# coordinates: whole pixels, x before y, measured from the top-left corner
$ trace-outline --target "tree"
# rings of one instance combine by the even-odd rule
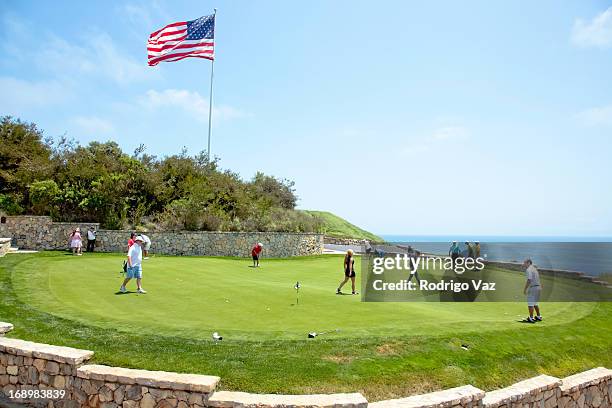
[[[319,228],[316,220],[294,209],[297,201],[292,180],[281,179],[258,172],[250,182],[245,182],[237,173],[219,168],[218,159],[211,161],[204,152],[190,157],[186,151],[160,159],[146,154],[144,145],[140,145],[131,155],[126,154],[116,142],[91,142],[85,147],[63,136],[56,140],[43,138],[43,134],[35,125],[4,117],[0,122],[0,210],[10,214],[27,213],[52,216],[57,221],[79,221],[100,222],[103,227],[113,229],[132,228],[145,223],[155,229],[154,220],[166,228],[178,229],[235,231],[248,230],[271,231],[313,231]]]
[[[50,158],[51,150],[42,138],[42,132],[37,129],[36,125],[15,120],[10,117],[6,116],[0,119],[0,193],[9,195],[18,206],[26,206],[28,185],[34,181],[44,178],[50,171],[52,167]]]
[[[294,209],[297,203],[297,196],[295,195],[294,182],[286,179],[278,179],[272,176],[268,176],[260,172],[257,172],[251,183],[255,196],[265,197],[271,200],[272,206],[276,206],[288,209]]]
[[[29,194],[32,205],[33,213],[39,215],[49,214],[54,217],[57,217],[57,202],[60,197],[61,193],[60,189],[54,180],[44,180],[33,182],[29,187]]]

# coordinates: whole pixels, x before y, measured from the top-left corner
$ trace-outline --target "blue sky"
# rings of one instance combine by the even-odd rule
[[[149,153],[161,156],[179,152],[184,145],[192,154],[206,148],[210,61],[193,59],[147,67],[145,43],[149,33],[171,22],[193,19],[219,9],[216,34],[215,93],[212,150],[224,166],[249,179],[258,170],[295,181],[301,208],[329,210],[380,234],[559,235],[612,235],[612,1],[466,2],[343,1],[275,2],[270,1],[34,2],[12,0],[0,2],[0,112],[37,123],[50,136],[68,135],[85,144],[92,140],[116,140],[127,152],[144,142]]]

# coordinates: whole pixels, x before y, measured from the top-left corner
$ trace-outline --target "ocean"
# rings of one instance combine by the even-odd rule
[[[410,245],[414,248],[423,252],[437,254],[447,254],[452,241],[457,240],[465,251],[464,241],[473,242],[478,239],[481,244],[481,256],[492,261],[522,262],[525,258],[531,258],[539,268],[548,269],[557,269],[583,272],[589,275],[598,276],[605,274],[612,274],[612,237],[571,237],[483,236],[479,237],[469,236],[421,236],[399,235],[383,235],[382,237],[389,242],[405,245]]]

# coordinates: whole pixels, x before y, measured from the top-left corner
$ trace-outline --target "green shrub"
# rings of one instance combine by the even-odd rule
[[[319,231],[322,225],[320,221],[295,210],[297,199],[292,181],[258,173],[247,182],[234,172],[220,169],[217,160],[212,161],[204,154],[189,156],[186,151],[160,159],[144,154],[146,148],[141,145],[132,155],[126,154],[116,142],[91,142],[86,147],[65,139],[43,139],[43,133],[34,125],[5,117],[0,119],[0,209],[10,215],[26,213],[52,216],[55,221],[78,221],[99,222],[103,228],[115,229],[130,228],[147,224],[147,229],[246,231]]]

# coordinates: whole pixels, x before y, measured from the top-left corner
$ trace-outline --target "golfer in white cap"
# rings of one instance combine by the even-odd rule
[[[127,256],[127,268],[126,277],[120,288],[120,293],[127,293],[126,284],[133,278],[135,278],[137,282],[137,292],[142,294],[146,293],[141,284],[142,278],[142,247],[144,244],[144,240],[142,236],[137,236],[133,245],[129,248]]]

